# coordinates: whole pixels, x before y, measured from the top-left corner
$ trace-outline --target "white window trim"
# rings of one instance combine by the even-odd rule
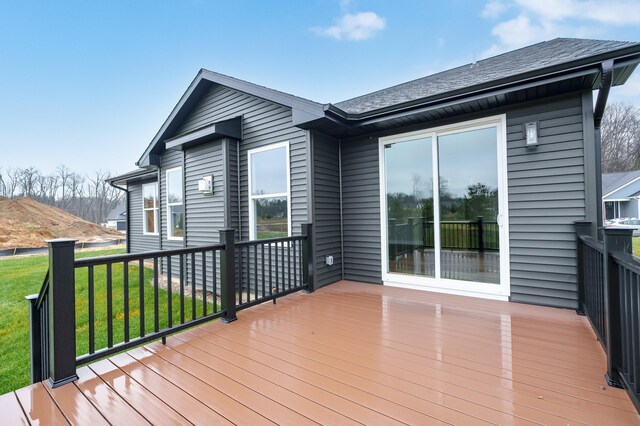
[[[290,151],[289,142],[287,141],[249,150],[247,151],[248,167],[248,193],[249,215],[249,240],[256,240],[256,226],[254,200],[268,198],[283,197],[287,197],[287,236],[291,236],[292,232],[291,201],[291,188],[290,165]],[[280,148],[285,147],[286,165],[286,185],[287,191],[284,193],[275,193],[256,195],[252,195],[252,156],[253,154]]]
[[[504,114],[480,119],[467,121],[439,127],[379,138],[379,166],[381,218],[380,226],[382,247],[381,248],[382,275],[383,283],[387,285],[484,298],[507,300],[510,295],[510,262],[508,197],[506,131],[506,117]],[[417,139],[423,137],[432,137],[433,158],[438,159],[437,144],[437,137],[460,132],[476,130],[491,127],[497,127],[497,146],[498,158],[497,168],[498,178],[502,191],[499,203],[499,214],[497,220],[501,227],[500,236],[500,274],[501,284],[474,283],[471,291],[469,282],[440,278],[417,277],[392,273],[388,273],[388,251],[386,186],[384,156],[384,147],[389,144]],[[439,216],[435,215],[435,231],[434,238],[437,248],[440,243]],[[438,185],[434,185],[434,210],[439,210],[439,190]],[[434,161],[434,177],[439,174],[437,161]],[[436,262],[436,276],[440,276],[440,271]]]
[[[177,237],[171,235],[171,231],[173,226],[172,222],[171,207],[173,206],[182,205],[186,214],[186,209],[184,209],[185,198],[184,195],[184,177],[182,173],[182,166],[179,166],[166,170],[165,175],[165,186],[167,210],[167,240],[171,240],[182,241],[185,237]],[[168,186],[169,182],[168,175],[178,170],[180,173],[182,183],[181,187],[182,195],[182,203],[169,203],[169,190]],[[184,232],[186,235],[186,215],[185,213],[184,228],[185,226]]]
[[[142,184],[142,209],[143,231],[143,235],[159,236],[159,224],[158,220],[159,212],[159,201],[158,184],[157,182]],[[149,186],[154,186],[154,194],[155,192],[154,201],[154,207],[150,208],[145,208],[144,200],[145,188]],[[154,232],[145,231],[146,223],[146,217],[145,212],[153,209],[154,213]]]

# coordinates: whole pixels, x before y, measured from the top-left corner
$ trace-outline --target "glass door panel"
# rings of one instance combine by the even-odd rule
[[[442,278],[466,281],[500,284],[500,257],[498,217],[498,205],[497,128],[490,128],[461,132],[437,137],[439,184],[440,226],[440,270]]]
[[[432,139],[429,137],[386,145],[384,151],[385,178],[387,213],[387,239],[388,267],[387,272],[391,273],[435,277],[433,172]]]

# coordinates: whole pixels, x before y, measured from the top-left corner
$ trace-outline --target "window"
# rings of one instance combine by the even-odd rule
[[[158,187],[157,183],[151,183],[142,185],[143,203],[143,233],[147,234],[158,235],[158,212],[159,208],[158,197]]]
[[[249,201],[250,239],[255,240],[286,237],[290,235],[291,224],[290,219],[290,181],[289,158],[289,146],[286,142],[268,146],[268,147],[255,149],[248,152],[249,175]]]
[[[173,169],[167,170],[166,175],[167,207],[167,217],[168,239],[182,239],[184,235],[184,221],[185,223],[183,192],[183,182],[182,167],[178,167]]]

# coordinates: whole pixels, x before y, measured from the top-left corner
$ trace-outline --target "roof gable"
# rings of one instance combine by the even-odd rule
[[[640,170],[635,171],[603,174],[602,177],[602,187],[603,199],[613,195],[618,198],[627,198],[634,195],[640,187],[640,183],[637,185],[631,185],[636,181],[640,181]],[[629,190],[620,192],[626,188]]]
[[[318,119],[324,117],[323,105],[309,100],[262,86],[221,74],[204,69],[201,69],[196,77],[192,82],[136,164],[141,167],[156,165],[158,160],[155,156],[164,150],[164,141],[174,136],[179,129],[183,121],[196,106],[202,98],[214,84],[223,86],[291,108],[293,117],[293,124]]]

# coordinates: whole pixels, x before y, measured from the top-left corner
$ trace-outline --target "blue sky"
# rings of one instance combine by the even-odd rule
[[[557,36],[640,41],[640,1],[608,0],[606,8],[597,0],[371,0],[210,1],[206,0],[161,1],[3,1],[0,6],[0,169],[34,166],[49,174],[61,163],[80,173],[89,175],[99,168],[118,174],[134,169],[134,164],[201,67],[321,102],[336,102]],[[638,70],[625,87],[612,90],[612,98],[640,104],[640,79]]]

